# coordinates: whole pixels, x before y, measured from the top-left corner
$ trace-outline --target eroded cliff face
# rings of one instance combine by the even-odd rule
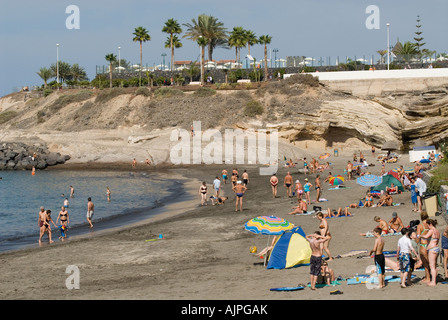
[[[138,128],[138,135],[143,137],[151,135],[151,140],[166,134],[164,142],[175,127],[190,130],[193,121],[201,121],[202,129],[216,128],[222,130],[229,128],[256,129],[277,129],[280,137],[288,143],[306,149],[313,143],[321,148],[348,148],[359,149],[372,145],[379,147],[387,141],[396,141],[402,148],[411,146],[416,140],[432,144],[445,139],[448,134],[448,85],[435,88],[383,93],[376,96],[355,96],[350,92],[339,90],[317,82],[311,83],[289,79],[250,89],[232,90],[218,90],[214,93],[199,96],[190,91],[179,95],[155,95],[153,89],[150,95],[135,95],[135,89],[73,90],[64,90],[42,97],[24,93],[16,93],[0,99],[0,140],[14,140],[15,132],[31,142],[33,136],[45,136],[51,143],[51,135],[62,137],[64,133],[70,133],[73,141],[67,141],[64,147],[61,137],[55,150],[73,156],[76,143],[76,133],[83,133],[94,130],[102,132],[100,136],[111,145],[122,140],[128,145],[130,140],[123,137],[113,138],[118,130]],[[248,103],[256,101],[261,108],[260,114],[247,114]],[[170,148],[168,143],[159,148]]]

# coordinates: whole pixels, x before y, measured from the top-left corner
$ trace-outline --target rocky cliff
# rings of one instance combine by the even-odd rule
[[[297,156],[300,150],[321,152],[326,149],[356,149],[367,148],[371,145],[379,147],[387,141],[396,141],[403,148],[409,147],[417,140],[430,144],[437,143],[448,136],[448,85],[438,87],[388,93],[375,96],[357,96],[350,92],[338,90],[308,78],[292,77],[288,79],[258,86],[253,84],[250,88],[246,85],[238,90],[206,90],[182,92],[176,89],[153,90],[148,91],[129,88],[119,88],[99,90],[63,90],[54,92],[47,97],[31,96],[24,93],[16,93],[0,99],[0,141],[46,144],[51,151],[71,156],[71,161],[117,161],[125,156],[128,160],[138,151],[140,157],[153,157],[155,162],[164,162],[168,159],[170,144],[169,136],[173,129],[182,128],[189,130],[193,122],[200,120],[202,129],[216,128],[222,130],[229,128],[256,129],[260,128],[277,129],[281,138],[281,155]]]

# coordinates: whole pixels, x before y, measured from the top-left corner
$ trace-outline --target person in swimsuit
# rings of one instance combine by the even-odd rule
[[[44,208],[43,205],[40,209],[38,216],[38,225],[40,233],[38,243],[39,241],[39,245],[41,245],[41,241],[46,229],[44,224],[46,220],[46,213]]]
[[[307,174],[308,168],[308,164],[306,158],[303,159],[304,163],[304,174]]]
[[[57,218],[56,223],[57,225],[58,221],[60,221],[60,225],[66,227],[64,228],[68,228],[69,221],[69,217],[68,212],[65,207],[66,206],[62,206]],[[59,238],[62,240],[62,241],[66,239],[67,235],[66,236],[66,232],[64,232],[64,235]]]
[[[308,180],[306,177],[305,180],[304,191],[306,198],[308,206],[309,205],[311,204],[310,195],[310,190],[312,186],[312,184],[308,182]]]
[[[271,176],[270,181],[271,186],[272,190],[273,196],[275,199],[277,196],[277,188],[278,182],[279,182],[277,177],[276,177],[275,173]]]
[[[110,202],[111,200],[111,192],[109,187],[107,185],[106,189],[107,201]]]
[[[383,253],[384,244],[384,240],[381,236],[382,230],[379,228],[374,228],[373,232],[375,239],[374,246],[372,250],[370,251],[369,255],[370,257],[373,253],[374,255],[374,260],[377,270],[379,286],[379,288],[381,288],[385,287],[385,257]]]
[[[381,234],[388,234],[389,232],[389,228],[387,222],[381,219],[380,217],[376,216],[374,217],[374,221],[378,223],[378,226],[376,226],[382,230]]]
[[[236,202],[235,211],[238,211],[238,202],[240,205],[240,211],[242,211],[243,201],[243,196],[247,188],[246,186],[242,184],[242,181],[237,181],[237,185],[232,188],[232,189],[236,194]]]
[[[94,212],[94,205],[90,197],[88,199],[87,209],[87,213],[86,217],[88,222],[90,226],[88,227],[93,228],[92,219]]]
[[[297,206],[293,207],[294,210],[291,212],[287,214],[291,215],[307,213],[307,205],[305,201],[304,200],[300,200]]]
[[[326,239],[322,244],[322,249],[327,253],[328,257],[328,261],[332,261],[333,259],[330,252],[329,248],[329,244],[331,239],[331,235],[329,229],[329,225],[327,220],[322,212],[318,212],[316,216],[319,221],[320,221],[320,225],[319,225],[321,236],[325,237]]]
[[[297,197],[298,202],[299,204],[302,200],[303,191],[303,187],[299,180],[296,180],[295,186],[295,190]]]
[[[437,224],[437,220],[433,219],[428,219],[427,222],[429,229],[428,233],[425,235],[419,237],[423,238],[428,241],[427,249],[428,259],[430,267],[431,281],[426,284],[429,286],[436,286],[437,270],[437,258],[440,252],[440,247],[438,246],[440,238],[440,232],[436,229]]]
[[[205,180],[200,187],[199,190],[199,194],[201,197],[201,206],[205,205],[203,204],[207,205],[207,188]]]
[[[287,174],[284,179],[284,185],[286,189],[286,193],[287,197],[291,197],[292,196],[292,192],[291,187],[293,183],[293,178],[290,173],[291,172],[287,172]]]
[[[418,237],[417,242],[419,245],[419,253],[422,264],[425,270],[425,279],[421,281],[426,283],[430,282],[430,269],[427,250],[428,240],[422,237],[427,234],[429,230],[429,225],[428,227],[427,221],[429,217],[426,211],[420,212],[420,217],[421,223],[417,227],[416,232]]]
[[[328,238],[321,235],[320,231],[316,231],[315,233],[305,236],[310,245],[311,251],[312,249],[312,254],[310,258],[310,274],[311,290],[316,290],[315,285],[317,281],[318,277],[321,273],[322,259],[322,243]]]
[[[443,262],[445,277],[445,281],[447,281],[448,279],[448,271],[447,267],[448,261],[448,227],[447,225],[442,235],[441,248],[442,246],[443,252]]]
[[[222,170],[222,178],[224,182],[225,185],[228,177],[227,176],[228,173],[227,170],[223,169],[225,170]]]
[[[371,207],[373,204],[373,197],[371,193],[370,192],[366,195],[365,202],[364,206],[367,207]]]
[[[397,253],[397,258],[399,262],[400,269],[401,275],[401,287],[404,288],[411,285],[411,251],[414,255],[418,255],[413,248],[411,241],[409,237],[407,228],[403,228],[401,231],[402,237],[398,240]]]
[[[317,175],[315,181],[315,189],[317,193],[316,198],[316,202],[319,202],[320,197],[322,194],[321,188],[320,175]]]
[[[247,188],[247,186],[249,182],[249,176],[247,172],[247,170],[244,170],[243,174],[242,175],[243,183]]]
[[[389,224],[391,232],[396,233],[401,232],[401,229],[404,228],[401,218],[399,218],[396,212],[393,212],[392,214],[392,218],[389,222]]]

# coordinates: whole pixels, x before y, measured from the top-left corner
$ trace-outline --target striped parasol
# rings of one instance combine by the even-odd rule
[[[259,234],[274,235],[278,235],[282,234],[285,230],[290,230],[295,226],[289,222],[285,219],[274,216],[259,216],[248,221],[245,225],[245,229],[254,233]]]
[[[340,185],[344,183],[344,177],[343,177],[340,175],[339,175],[335,177],[331,177],[329,180],[329,183],[332,185]]]
[[[369,187],[376,186],[382,183],[383,179],[382,176],[370,175],[364,175],[362,176],[357,178],[357,182],[359,185]]]
[[[320,160],[323,160],[328,158],[329,156],[330,158],[330,153],[326,153],[320,156],[319,157]]]
[[[403,167],[404,172],[409,174],[414,173],[414,169],[411,167]],[[398,172],[400,168],[401,167],[397,167],[391,170],[394,172]]]

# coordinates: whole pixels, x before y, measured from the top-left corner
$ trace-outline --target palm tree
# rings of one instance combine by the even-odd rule
[[[204,68],[205,49],[205,46],[207,46],[208,42],[206,38],[202,37],[199,37],[197,41],[198,44],[201,48],[201,76],[200,81],[201,85],[203,84]]]
[[[174,69],[174,47],[179,48],[174,45],[174,38],[176,34],[178,34],[182,33],[182,29],[177,21],[171,18],[172,19],[168,19],[165,23],[165,25],[162,29],[162,33],[163,32],[170,34],[170,44],[167,48],[171,48],[171,71],[175,70]],[[180,43],[179,40],[178,43]],[[166,44],[165,47],[167,47]]]
[[[258,42],[258,38],[257,38],[255,33],[254,32],[250,30],[246,30],[246,38],[248,49],[248,55],[250,55],[250,50],[251,46],[257,44]]]
[[[71,66],[70,71],[72,80],[76,83],[78,83],[78,81],[86,80],[87,78],[87,73],[86,73],[84,68],[79,66],[80,65],[76,63]]]
[[[151,38],[146,29],[140,26],[136,28],[133,34],[134,36],[133,41],[135,42],[139,42],[140,44],[140,61],[139,80],[139,86],[141,86],[141,82],[142,62],[142,43],[151,40]]]
[[[38,73],[37,71],[37,75],[44,81],[44,88],[47,88],[47,82],[50,78],[54,77],[54,74],[52,70],[48,68],[44,67],[43,67],[41,68],[40,69]]]
[[[110,88],[112,88],[112,78],[113,62],[115,62],[117,60],[115,55],[111,53],[110,54],[106,54],[105,59],[109,62],[109,66],[110,84]]]
[[[258,41],[259,43],[264,45],[264,49],[265,71],[265,79],[263,80],[267,81],[268,77],[268,73],[267,58],[267,44],[270,44],[272,39],[272,37],[268,35],[264,35],[260,36]]]
[[[402,45],[399,41],[396,45],[393,51],[394,55],[401,56],[403,60],[407,63],[409,63],[412,58],[418,53],[418,50],[415,44],[409,41],[408,41],[403,44]]]
[[[177,35],[167,37],[165,44],[165,48],[171,48],[171,71],[175,70],[174,69],[174,48],[177,48],[175,49],[182,47],[183,45]]]
[[[247,39],[246,34],[247,36],[246,30],[245,30],[241,27],[234,27],[232,32],[230,34],[228,40],[228,45],[231,47],[235,47],[236,61],[238,64],[240,61],[240,51],[241,47],[245,47],[247,43]]]
[[[388,50],[384,49],[386,50],[379,50],[375,51],[380,55],[381,58],[380,59],[380,64],[383,64],[384,62],[384,57],[388,52]]]
[[[227,31],[223,23],[218,21],[218,19],[212,16],[202,14],[198,16],[197,22],[194,18],[191,23],[183,24],[188,29],[183,37],[185,37],[196,42],[201,36],[207,41],[208,51],[208,58],[211,62],[213,59],[213,50],[217,47],[225,47],[227,40]]]

